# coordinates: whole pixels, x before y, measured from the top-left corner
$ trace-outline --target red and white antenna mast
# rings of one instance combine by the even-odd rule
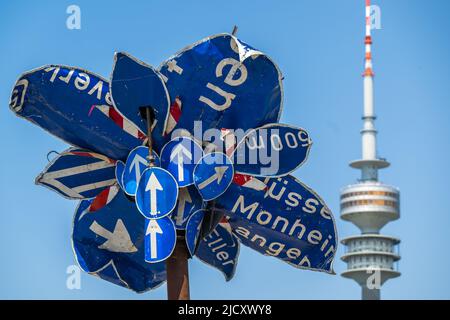
[[[362,137],[362,155],[361,159],[351,162],[349,166],[361,170],[361,179],[357,183],[344,187],[341,192],[341,218],[354,224],[361,230],[361,234],[345,238],[341,241],[347,248],[346,252],[341,259],[347,263],[347,270],[343,272],[342,276],[355,280],[362,288],[362,299],[380,299],[380,289],[384,282],[400,275],[395,263],[400,259],[398,252],[399,239],[386,235],[380,234],[380,230],[388,223],[400,217],[400,194],[397,188],[378,181],[378,170],[389,166],[388,162],[384,159],[377,157],[376,146],[376,136],[374,106],[373,82],[374,78],[371,49],[372,45],[371,30],[372,26],[371,7],[370,0],[365,0],[365,69],[363,74],[364,88],[364,105]]]

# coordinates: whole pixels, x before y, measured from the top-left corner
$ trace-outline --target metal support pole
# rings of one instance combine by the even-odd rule
[[[185,233],[181,231],[177,231],[177,240],[175,248],[171,256],[166,261],[167,288],[168,298],[170,300],[190,300],[189,286],[188,265],[189,254],[185,240]],[[149,167],[155,166],[154,165],[155,160],[152,151],[152,138],[151,134],[153,122],[153,116],[151,106],[146,106],[145,114],[147,125],[147,133],[149,153],[148,157]],[[143,117],[143,112],[140,113]]]
[[[183,233],[178,233],[176,246],[172,254],[166,261],[167,283],[167,291],[169,300],[190,300],[189,284],[188,261],[189,255],[187,247],[185,241],[185,237]]]
[[[154,158],[152,150],[152,138],[151,133],[152,129],[153,121],[151,113],[151,107],[147,107],[146,111],[147,129],[147,133],[149,151],[148,160],[149,164],[147,165],[150,167],[154,166],[155,159]]]

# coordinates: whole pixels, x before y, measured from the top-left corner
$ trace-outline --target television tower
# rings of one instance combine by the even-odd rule
[[[380,286],[389,279],[400,276],[396,263],[400,258],[398,251],[399,239],[393,237],[380,234],[380,229],[389,222],[398,219],[400,215],[399,206],[399,190],[392,186],[387,185],[378,181],[378,171],[391,165],[385,159],[377,156],[376,147],[376,136],[377,132],[374,125],[375,120],[373,94],[373,74],[371,48],[372,43],[371,30],[371,11],[370,0],[366,0],[365,70],[363,74],[364,88],[364,105],[362,137],[362,159],[351,162],[350,167],[361,170],[361,177],[358,182],[342,189],[340,199],[341,218],[354,224],[361,230],[361,234],[345,238],[340,242],[347,247],[345,253],[341,258],[347,265],[347,270],[343,271],[342,276],[356,281],[362,287],[362,300],[380,300]]]

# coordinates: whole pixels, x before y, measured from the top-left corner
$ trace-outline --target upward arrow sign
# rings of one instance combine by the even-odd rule
[[[180,181],[184,181],[184,177],[183,162],[184,159],[183,154],[188,160],[192,160],[192,153],[187,149],[180,143],[173,149],[170,156],[170,161],[172,162],[176,157],[176,160],[178,168],[178,180]]]
[[[158,212],[157,211],[157,190],[162,191],[163,191],[163,188],[157,178],[155,174],[152,172],[146,186],[145,191],[150,191],[150,214],[155,216]]]
[[[176,225],[180,227],[183,223],[184,218],[184,214],[186,203],[192,203],[192,199],[187,188],[183,188],[179,190],[179,192],[178,205],[176,219]]]
[[[134,168],[135,172],[136,182],[138,182],[141,176],[140,164],[142,164],[147,167],[148,161],[138,154],[137,153],[132,161],[129,171],[130,173]]]
[[[157,256],[157,238],[156,234],[163,234],[162,230],[155,219],[150,219],[147,226],[146,235],[150,235],[150,245],[151,243],[150,250],[151,258],[156,260]]]

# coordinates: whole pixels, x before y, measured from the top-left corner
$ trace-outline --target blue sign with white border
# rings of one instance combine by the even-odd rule
[[[191,256],[194,256],[199,238],[201,232],[202,222],[205,216],[209,211],[202,209],[195,212],[190,216],[186,225],[186,233],[185,238],[188,250]]]
[[[218,197],[225,192],[232,181],[234,172],[232,163],[228,156],[223,153],[217,152],[213,152],[204,156],[197,165],[194,170],[194,182],[204,201],[209,201]]]
[[[135,201],[138,209],[147,219],[158,219],[168,215],[172,212],[176,205],[178,196],[178,185],[175,179],[167,170],[157,167],[150,167],[143,172],[137,188]]]
[[[256,176],[269,176],[274,177],[286,175],[295,170],[305,162],[309,153],[312,142],[308,134],[304,129],[283,124],[273,123],[250,131],[238,144],[232,156],[234,167],[236,172]]]
[[[172,253],[175,247],[177,238],[176,231],[173,221],[168,217],[164,217],[160,219],[146,219],[145,226],[145,261],[149,263],[157,263],[166,260]]]
[[[140,110],[141,107],[151,107],[155,118],[153,124],[152,135],[154,147],[159,151],[165,141],[164,132],[168,117],[170,104],[168,91],[158,71],[154,70],[151,66],[124,52],[117,52],[114,57],[114,64],[110,82],[110,89],[114,105],[120,113],[135,124],[142,132],[147,133],[147,127],[146,121],[141,117]]]
[[[96,210],[92,208],[93,200],[85,200],[81,201],[74,215],[72,240],[75,257],[82,270],[113,283],[130,289],[137,292],[143,292],[157,287],[166,281],[166,267],[164,263],[149,264],[145,262],[145,252],[144,243],[145,231],[144,227],[146,219],[138,212],[134,203],[129,201],[123,192],[117,187],[111,187],[112,198],[108,204]]]
[[[125,191],[128,195],[135,196],[138,184],[141,176],[144,170],[148,167],[148,163],[149,149],[147,146],[140,146],[135,148],[129,153],[125,166],[122,177],[122,185]],[[153,149],[152,155],[153,154],[155,161],[155,166],[160,166],[160,161],[159,157]]]
[[[204,206],[203,200],[195,186],[187,186],[189,187],[179,188],[179,193],[176,206],[172,213],[172,220],[174,221],[176,228],[182,230],[186,228],[186,224],[190,216],[195,212],[200,209]]]
[[[233,278],[237,265],[239,255],[240,247],[237,237],[233,235],[231,227],[228,222],[221,221],[210,233],[201,240],[195,254],[198,259],[207,264],[217,269],[223,273],[227,281],[231,280]]]
[[[176,128],[184,128],[193,134],[195,122],[201,120],[203,129],[207,130],[211,128],[240,128],[245,131],[269,123],[278,121],[282,107],[282,75],[275,63],[266,55],[229,34],[218,34],[203,39],[185,48],[162,64],[159,69],[164,78],[171,97],[180,97],[183,105],[183,111]]]
[[[170,172],[174,176],[178,183],[179,187],[185,187],[194,183],[193,178],[193,172],[196,165],[199,162],[203,155],[203,151],[200,145],[192,139],[187,137],[178,137],[173,139],[164,146],[161,151],[161,166]]]
[[[221,211],[227,216],[234,233],[243,244],[265,255],[273,256],[284,261],[297,268],[316,270],[334,274],[332,263],[336,252],[338,243],[335,222],[331,212],[322,199],[313,191],[294,177],[288,175],[280,178],[268,178],[264,181],[267,186],[266,192],[256,192],[252,189],[233,183],[223,195],[214,201],[215,209]]]

